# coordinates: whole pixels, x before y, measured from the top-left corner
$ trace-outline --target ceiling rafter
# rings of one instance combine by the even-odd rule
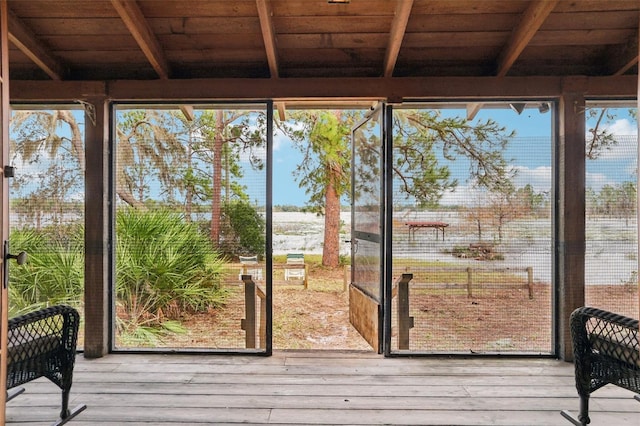
[[[270,2],[267,0],[256,0],[256,3],[261,30],[271,78],[275,79],[279,78],[279,71],[277,47],[275,32],[272,18],[273,14]],[[275,104],[280,120],[284,121],[286,118],[285,104],[280,102]]]
[[[128,0],[111,0],[112,4],[141,49],[156,72],[162,79],[169,79],[171,74],[170,66],[158,41],[138,5],[136,1]]]
[[[7,16],[8,20],[8,29],[9,41],[11,42],[49,76],[52,80],[63,80],[67,73],[67,68],[63,62],[53,56],[49,52],[50,49],[41,43],[41,42],[35,35],[10,9]]]
[[[407,26],[414,0],[397,0],[397,3],[393,20],[390,31],[389,42],[385,53],[384,66],[384,77],[391,77],[393,73]]]
[[[163,50],[138,5],[135,0],[111,0],[114,7],[152,66],[161,79],[169,79],[171,75],[171,69]],[[180,109],[187,121],[192,121],[195,117],[193,107],[188,105],[181,105]]]
[[[517,59],[539,29],[556,5],[559,0],[533,0],[523,14],[519,23],[512,33],[505,47],[498,58],[496,75],[499,77],[505,77]],[[473,120],[482,107],[483,103],[474,103],[467,106],[467,120]]]
[[[279,74],[277,53],[276,40],[272,17],[273,13],[270,4],[268,0],[256,0],[256,4],[259,17],[261,30],[266,52],[271,78],[278,78]]]
[[[527,9],[523,14],[519,24],[513,31],[511,37],[507,43],[505,48],[501,53],[497,62],[497,76],[501,77],[506,75],[512,66],[538,30],[555,7],[559,0],[534,0],[529,5]]]

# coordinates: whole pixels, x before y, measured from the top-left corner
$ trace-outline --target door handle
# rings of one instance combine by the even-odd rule
[[[6,289],[8,288],[9,275],[8,260],[15,259],[18,264],[21,265],[25,264],[27,260],[27,253],[24,251],[22,251],[16,255],[10,254],[9,251],[9,243],[6,239],[4,242],[4,246],[3,255],[4,253],[3,272],[4,276],[3,283],[3,288]]]
[[[24,251],[22,251],[16,255],[11,254],[7,253],[6,256],[6,260],[13,259],[15,259],[18,265],[22,265],[26,263],[27,259],[27,253]]]

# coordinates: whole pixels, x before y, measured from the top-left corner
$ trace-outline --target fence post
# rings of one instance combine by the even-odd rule
[[[241,320],[241,327],[246,333],[246,348],[256,348],[256,285],[253,281],[250,275],[242,275],[242,279],[245,287],[245,318]]]
[[[267,308],[266,301],[266,295],[262,289],[258,286],[256,286],[257,291],[256,292],[260,298],[260,324],[259,329],[260,349],[266,349],[266,312]]]
[[[468,296],[469,298],[473,297],[472,290],[472,269],[471,267],[467,267],[467,288]]]
[[[533,268],[529,266],[529,267],[526,268],[528,276],[528,284],[529,298],[532,299],[533,299],[534,295],[533,294]]]
[[[398,349],[409,349],[410,345],[410,338],[409,331],[414,325],[413,318],[409,314],[409,281],[413,278],[413,274],[402,274],[402,276],[398,281],[397,285],[398,293],[397,304],[398,326]]]
[[[343,292],[346,292],[348,287],[349,282],[351,277],[351,266],[349,265],[345,265],[344,268],[344,273],[343,288]]]

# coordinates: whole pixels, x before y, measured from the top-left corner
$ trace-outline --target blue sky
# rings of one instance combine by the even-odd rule
[[[550,191],[552,178],[552,153],[551,138],[553,117],[551,113],[540,113],[536,107],[524,109],[520,115],[510,109],[481,109],[474,120],[484,120],[492,118],[508,129],[516,131],[516,136],[510,144],[504,157],[514,159],[514,164],[518,171],[516,182],[516,186],[532,185],[537,192]],[[303,157],[286,138],[280,136],[274,139],[274,182],[273,201],[274,205],[302,205],[308,200],[302,189],[298,188],[293,179],[292,172]],[[587,186],[598,190],[605,184],[614,184],[635,179],[636,159],[635,151],[630,152],[628,148],[635,149],[635,145],[631,147],[627,146],[618,146],[603,154],[597,162],[587,161]],[[618,135],[637,135],[637,124],[628,114],[628,108],[621,108],[615,111],[617,119],[605,125],[609,131]],[[455,193],[444,195],[442,204],[457,204],[461,198],[468,198],[470,190],[465,180],[468,175],[465,166],[451,169],[455,176],[459,178],[459,185]],[[465,114],[465,110],[447,110],[447,114]],[[594,123],[587,123],[588,130]]]
[[[532,185],[536,191],[549,191],[551,184],[552,168],[551,126],[552,113],[540,113],[536,107],[524,109],[520,115],[509,109],[481,109],[474,120],[484,120],[492,118],[510,130],[516,130],[516,136],[510,144],[504,157],[514,159],[513,163],[518,172],[516,186]],[[621,108],[614,111],[616,118],[604,125],[610,132],[617,135],[626,135],[627,143],[617,146],[603,154],[598,161],[587,161],[587,186],[597,190],[608,184],[613,185],[626,181],[634,181],[636,177],[637,159],[635,143],[637,139],[637,123],[628,113],[628,108]],[[302,155],[287,138],[279,134],[274,139],[274,180],[273,201],[274,205],[304,205],[307,200],[307,196],[294,180],[293,172],[302,159]],[[444,195],[442,204],[458,204],[460,199],[468,199],[471,191],[467,181],[468,169],[462,163],[451,166],[453,175],[459,179],[459,185],[454,193]],[[264,199],[264,185],[251,186],[250,192],[257,190],[255,198]],[[458,109],[442,110],[447,115],[464,115],[466,110]],[[245,168],[248,182],[256,175]],[[262,183],[264,177],[264,171],[257,175]],[[594,123],[587,123],[588,130]],[[82,122],[82,114],[77,118]]]

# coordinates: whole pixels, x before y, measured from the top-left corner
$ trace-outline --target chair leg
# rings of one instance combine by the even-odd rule
[[[87,408],[86,404],[80,404],[72,409],[71,411],[67,410],[67,416],[63,417],[62,417],[52,424],[51,426],[61,426],[65,424],[74,418],[80,413],[86,409]]]
[[[62,390],[62,399],[61,406],[60,419],[53,423],[52,426],[59,426],[63,425],[75,417],[81,412],[83,411],[88,407],[84,404],[79,405],[70,410],[69,409],[70,389]]]
[[[576,426],[585,426],[590,423],[590,419],[588,414],[589,408],[589,394],[584,396],[580,396],[580,412],[577,419],[573,414],[567,410],[562,410],[561,412],[562,416],[568,420]]]
[[[19,395],[25,392],[25,388],[21,387],[17,387],[19,388],[14,388],[10,390],[7,391],[6,403],[7,402],[8,402]]]
[[[589,412],[589,397],[591,397],[587,394],[588,395],[581,395],[580,398],[580,413],[578,419],[583,423],[581,424],[586,425],[590,423]]]

